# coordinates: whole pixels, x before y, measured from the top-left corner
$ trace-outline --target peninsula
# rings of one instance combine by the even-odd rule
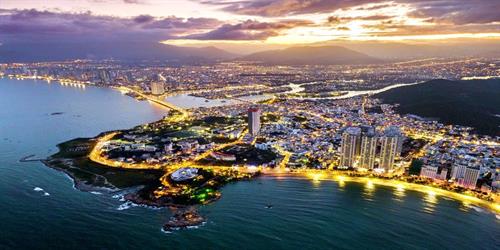
[[[175,211],[173,216],[163,229],[168,230],[195,225],[204,221],[192,206],[213,202],[221,197],[220,188],[233,181],[248,180],[260,175],[300,178],[307,178],[313,181],[332,180],[342,182],[352,181],[375,185],[391,186],[399,190],[409,189],[424,192],[430,195],[441,195],[486,207],[496,212],[500,211],[498,194],[487,188],[491,183],[491,175],[483,174],[481,178],[477,168],[475,180],[463,179],[457,171],[470,171],[468,166],[459,169],[461,162],[453,163],[455,149],[468,150],[474,155],[495,156],[498,152],[498,141],[490,137],[470,133],[471,128],[456,126],[447,126],[411,115],[402,117],[393,111],[393,105],[381,103],[379,99],[365,96],[339,100],[322,99],[312,100],[300,100],[284,95],[259,103],[248,103],[219,107],[184,110],[152,95],[127,88],[120,88],[121,91],[132,92],[136,97],[152,101],[172,110],[164,119],[125,130],[105,132],[93,138],[75,139],[58,145],[60,151],[43,161],[46,165],[65,172],[74,179],[76,188],[86,191],[97,189],[123,189],[140,186],[138,190],[125,195],[125,200],[138,204],[157,207],[169,207]],[[442,154],[450,155],[447,163],[443,161]],[[386,143],[392,143],[393,148],[385,149]],[[360,152],[356,153],[356,143],[360,143]],[[486,158],[481,164],[493,163]]]

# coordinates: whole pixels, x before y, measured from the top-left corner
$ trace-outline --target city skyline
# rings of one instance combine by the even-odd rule
[[[492,249],[499,245],[500,192],[500,0],[41,0],[0,0],[0,219],[0,249],[392,249]]]

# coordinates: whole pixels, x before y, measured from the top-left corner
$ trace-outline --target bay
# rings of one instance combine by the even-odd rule
[[[160,230],[161,226],[170,216],[169,210],[126,206],[117,198],[121,193],[87,193],[76,190],[68,177],[37,162],[21,163],[18,159],[34,153],[37,157],[44,157],[56,152],[56,144],[77,137],[91,137],[108,130],[122,129],[159,119],[166,115],[165,111],[147,102],[139,102],[112,89],[91,87],[78,88],[40,81],[24,80],[19,81],[3,78],[0,82],[0,249],[225,249],[229,248],[254,249],[383,249],[444,249],[493,249],[500,244],[499,220],[493,213],[442,197],[432,197],[413,191],[396,191],[388,187],[369,187],[356,183],[318,182],[307,180],[264,177],[255,180],[230,184],[222,190],[223,199],[200,208],[200,212],[207,218],[207,224],[196,228],[165,233]]]

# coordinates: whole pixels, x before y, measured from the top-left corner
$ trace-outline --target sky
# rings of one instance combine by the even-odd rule
[[[335,40],[349,40],[364,41],[368,40],[387,41],[441,40],[454,38],[468,38],[483,39],[500,38],[500,1],[494,0],[408,0],[378,1],[356,0],[0,0],[0,44],[38,41],[42,42],[113,41],[141,42],[150,41],[176,45],[229,43],[240,44],[273,44],[286,45],[316,43]]]

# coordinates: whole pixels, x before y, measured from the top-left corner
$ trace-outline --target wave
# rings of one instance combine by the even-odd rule
[[[476,206],[470,205],[469,207],[473,209],[475,211],[479,213],[481,213],[485,212],[485,210],[481,208]]]
[[[120,211],[128,209],[132,207],[136,207],[138,205],[131,202],[126,202],[122,204],[115,210],[119,210]]]
[[[43,196],[50,196],[50,193],[46,192],[43,188],[37,187],[36,186],[33,190],[37,192],[43,192]]]

